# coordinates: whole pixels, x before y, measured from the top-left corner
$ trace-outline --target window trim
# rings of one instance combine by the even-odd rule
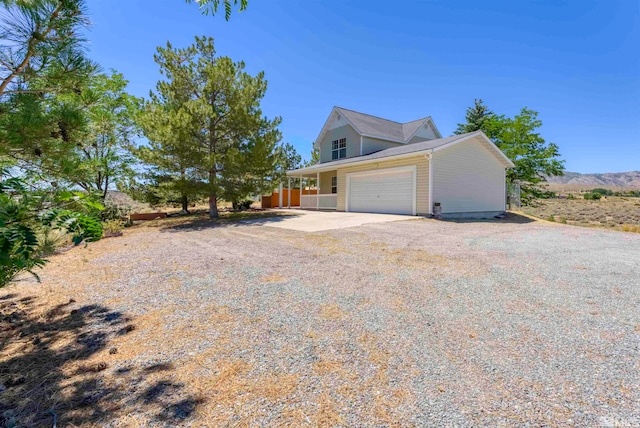
[[[347,145],[346,138],[342,138],[338,139],[332,141],[332,160],[336,160],[343,159],[347,157],[347,149],[346,151]]]

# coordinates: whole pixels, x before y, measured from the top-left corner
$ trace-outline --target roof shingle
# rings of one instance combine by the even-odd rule
[[[362,134],[383,139],[400,142],[407,142],[416,131],[428,118],[428,117],[409,122],[404,124],[370,115],[339,107],[335,107],[335,110],[342,115]]]

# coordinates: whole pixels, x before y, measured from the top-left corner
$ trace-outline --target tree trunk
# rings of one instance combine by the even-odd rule
[[[190,213],[189,212],[188,207],[189,200],[187,195],[182,195],[181,198],[182,212],[186,214]]]
[[[219,217],[219,215],[217,207],[217,196],[215,191],[212,191],[209,196],[209,213],[210,219],[214,219]]]
[[[209,173],[209,183],[211,187],[209,198],[209,213],[210,219],[214,219],[219,217],[217,206],[217,193],[215,189],[215,179],[216,171],[212,169]]]

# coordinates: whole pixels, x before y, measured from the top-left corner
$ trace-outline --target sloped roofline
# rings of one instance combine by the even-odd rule
[[[364,137],[380,139],[393,142],[401,143],[405,143],[411,140],[420,128],[426,121],[430,124],[435,132],[437,138],[442,138],[442,136],[435,124],[431,116],[415,120],[423,120],[422,124],[417,128],[409,138],[404,140],[392,139],[385,136],[375,135],[362,132],[345,114],[341,114],[341,110],[348,111],[368,116],[400,125],[406,125],[403,123],[364,113],[363,113],[337,106],[334,106],[331,111],[313,145],[314,148],[318,148],[318,145],[328,130],[329,124],[333,121],[334,113],[340,114],[350,126],[354,128],[358,134]]]
[[[316,164],[308,167],[287,171],[287,175],[294,176],[334,170],[341,167],[377,162],[383,159],[387,160],[414,156],[422,154],[427,154],[436,152],[462,142],[466,141],[475,137],[479,137],[489,145],[502,161],[506,168],[512,168],[516,165],[481,131],[476,131],[470,133],[405,145],[400,147],[395,147],[387,149],[367,155]],[[438,145],[438,140],[447,140],[446,142],[442,142]]]
[[[427,116],[427,117],[417,120],[422,120],[422,122],[420,126],[416,128],[416,129],[406,140],[407,142],[411,140],[425,123],[429,123],[435,132],[437,139],[442,138],[442,136],[440,132],[436,126],[431,116]]]

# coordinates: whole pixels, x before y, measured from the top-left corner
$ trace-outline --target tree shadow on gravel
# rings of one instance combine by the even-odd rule
[[[538,221],[524,215],[512,212],[507,212],[503,218],[475,219],[448,219],[444,218],[438,220],[440,221],[454,223],[484,223],[507,224],[526,224]]]
[[[0,427],[37,427],[72,426],[90,423],[105,424],[120,417],[126,417],[135,412],[143,415],[146,422],[163,422],[172,426],[185,422],[203,400],[185,393],[184,385],[170,381],[174,367],[169,363],[143,363],[136,357],[135,364],[130,361],[115,361],[112,368],[107,361],[109,356],[119,351],[109,343],[118,335],[129,334],[135,330],[132,320],[123,314],[99,305],[78,305],[73,301],[51,307],[30,296],[22,298],[16,293],[0,296]]]
[[[220,228],[239,227],[247,225],[267,225],[270,223],[275,223],[280,222],[289,217],[298,215],[298,214],[270,212],[264,212],[259,215],[245,215],[241,212],[226,216],[221,216],[220,218],[212,220],[205,216],[191,217],[186,217],[179,222],[173,221],[174,222],[167,221],[163,224],[160,220],[158,223],[162,232],[171,232],[200,231],[209,229]]]

